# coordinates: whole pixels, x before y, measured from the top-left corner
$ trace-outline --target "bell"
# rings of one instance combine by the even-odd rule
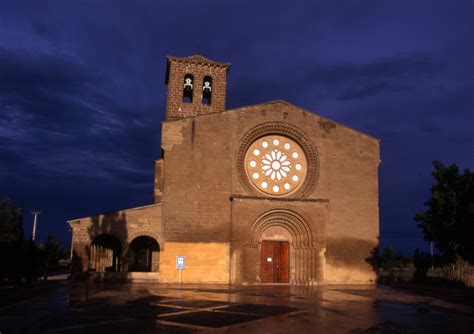
[[[210,82],[206,81],[205,83],[204,81],[203,91],[206,92],[211,92],[211,89]]]

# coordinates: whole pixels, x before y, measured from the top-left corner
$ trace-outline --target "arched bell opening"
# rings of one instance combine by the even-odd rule
[[[89,262],[89,270],[97,272],[121,272],[122,263],[121,259],[122,247],[120,240],[116,237],[112,235],[106,234],[102,234],[95,237],[92,242],[90,247]]]
[[[193,102],[194,82],[194,76],[190,74],[186,74],[184,78],[183,89],[183,97],[182,101],[186,103],[191,103]]]
[[[129,258],[128,267],[128,272],[158,272],[159,268],[159,257],[160,247],[158,243],[154,238],[147,236],[141,236],[134,239],[130,244],[128,254]]]
[[[212,78],[209,76],[205,76],[203,82],[202,102],[204,104],[209,105],[211,104],[212,92]]]

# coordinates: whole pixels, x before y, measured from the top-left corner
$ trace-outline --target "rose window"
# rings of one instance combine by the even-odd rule
[[[278,135],[270,135],[258,139],[251,144],[245,155],[245,170],[252,184],[258,188],[262,192],[275,196],[280,196],[288,194],[298,189],[302,184],[306,175],[307,163],[305,155],[301,147],[294,141],[286,137]]]

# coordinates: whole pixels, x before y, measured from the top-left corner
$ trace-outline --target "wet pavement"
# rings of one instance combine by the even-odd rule
[[[105,333],[294,333],[474,333],[474,309],[470,303],[455,302],[430,296],[383,287],[365,286],[323,286],[315,287],[293,286],[259,286],[237,287],[202,285],[118,284],[94,285],[75,284],[64,282],[43,294],[18,302],[0,307],[0,333]]]

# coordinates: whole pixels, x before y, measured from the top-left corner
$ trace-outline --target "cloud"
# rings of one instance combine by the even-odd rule
[[[270,70],[265,68],[256,73],[244,72],[236,80],[236,84],[230,96],[230,101],[233,106],[237,105],[236,101],[246,101],[253,103],[282,98],[290,97],[302,100],[309,99],[334,99],[342,102],[366,98],[386,93],[390,94],[406,92],[416,89],[420,84],[430,85],[432,79],[442,72],[446,67],[445,63],[440,59],[433,57],[417,55],[383,58],[364,63],[341,62],[329,63],[311,63],[304,67],[304,71],[300,68],[291,63],[291,67],[287,66],[274,71],[274,66],[269,66]]]
[[[385,81],[375,83],[366,85],[359,87],[350,87],[340,95],[336,97],[338,100],[345,101],[357,99],[364,98],[377,95],[386,92],[400,92],[410,90],[413,88],[409,86],[398,85]]]
[[[405,56],[384,58],[361,64],[353,63],[340,63],[325,65],[318,65],[313,68],[309,75],[313,80],[315,86],[333,90],[330,96],[342,101],[346,101],[364,98],[377,95],[384,93],[397,93],[414,89],[421,82],[425,82],[441,72],[446,67],[442,61],[431,57],[414,55],[412,56]]]
[[[0,53],[0,71],[2,78],[0,82],[0,146],[2,177],[34,179],[39,177],[56,179],[69,178],[102,179],[129,185],[138,184],[143,186],[152,174],[152,164],[147,160],[148,152],[154,148],[159,152],[159,139],[153,135],[154,129],[151,123],[133,121],[136,112],[148,117],[157,107],[138,105],[133,108],[122,105],[108,93],[112,85],[110,80],[96,69],[86,65],[76,57],[66,54],[49,54],[1,48]]]
[[[3,80],[0,83],[0,89],[4,92],[10,90],[13,94],[16,89],[21,89],[41,86],[47,89],[60,89],[64,91],[76,91],[79,87],[83,86],[95,76],[92,71],[77,59],[73,59],[70,55],[62,54],[57,54],[53,55],[45,53],[37,53],[20,49],[12,49],[0,48],[0,71]]]
[[[381,188],[382,228],[391,224],[395,227],[413,216],[390,209],[401,207],[414,209],[410,203],[423,202],[419,195],[409,198],[400,194],[418,194],[415,190],[421,185],[414,183],[414,170],[429,170],[427,162],[438,156],[470,167],[473,159],[464,152],[472,152],[472,85],[463,90],[461,86],[468,81],[472,82],[470,48],[470,1],[453,4],[427,3],[409,4],[364,1],[344,4],[315,4],[255,3],[251,11],[242,2],[217,4],[206,1],[190,10],[189,3],[173,2],[167,4],[150,1],[119,2],[86,0],[81,2],[53,1],[48,4],[30,0],[27,5],[14,1],[0,1],[0,170],[0,190],[30,197],[30,204],[35,206],[46,197],[43,208],[51,213],[64,212],[50,219],[62,225],[65,219],[110,209],[145,204],[149,199],[153,181],[153,161],[160,153],[160,122],[163,118],[166,90],[163,84],[166,54],[185,56],[199,52],[210,58],[233,63],[228,78],[228,108],[277,99],[284,99],[354,128],[382,138],[381,185],[386,179],[395,180],[392,188]],[[388,194],[394,194],[394,198],[383,202]]]
[[[81,99],[89,93],[89,86],[98,81],[96,74],[77,60],[63,55],[38,54],[21,50],[10,50],[2,48],[0,52],[0,107],[5,111],[0,114],[0,118],[3,122],[0,131],[0,137],[3,129],[15,124],[20,127],[41,128],[66,131],[67,126],[88,124],[91,120],[91,113],[84,110],[88,108]]]
[[[310,76],[316,78],[318,82],[323,82],[329,85],[338,85],[350,81],[371,78],[369,79],[390,78],[398,79],[407,78],[412,79],[414,75],[417,76],[428,75],[439,71],[443,66],[434,60],[427,57],[417,56],[400,56],[380,59],[361,64],[345,62],[325,65],[321,64],[315,65],[310,72]]]

